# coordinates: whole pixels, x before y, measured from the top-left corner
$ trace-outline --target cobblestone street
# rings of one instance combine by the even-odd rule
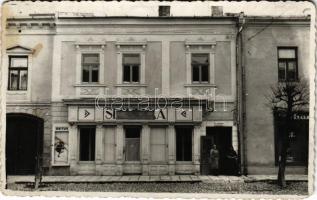
[[[286,176],[287,183],[287,187],[282,190],[278,187],[275,181],[276,177],[274,176],[243,176],[239,177],[233,176],[202,176],[183,175],[179,176],[44,176],[40,187],[37,191],[73,191],[108,192],[156,192],[179,193],[230,193],[237,194],[241,193],[260,194],[284,194],[307,195],[307,176],[299,175]],[[11,190],[28,191],[36,191],[33,189],[34,181],[34,176],[8,176],[7,189]]]

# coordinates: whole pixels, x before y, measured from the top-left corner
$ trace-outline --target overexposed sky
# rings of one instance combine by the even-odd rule
[[[74,13],[92,13],[96,16],[158,16],[158,5],[171,5],[171,14],[174,16],[211,16],[211,6],[223,6],[224,13],[236,13],[243,12],[248,15],[288,16],[301,16],[309,14],[313,14],[314,8],[313,4],[308,2],[231,2],[215,2],[211,1],[181,2],[177,1],[169,2],[152,1],[144,2],[146,1],[134,2],[125,1],[117,2],[118,1],[106,2],[101,1],[93,2],[72,2],[68,1],[64,2],[33,2],[29,1],[25,2],[14,1],[3,4],[10,8],[9,15],[22,16],[26,16],[31,13],[48,13],[65,12],[71,15]]]

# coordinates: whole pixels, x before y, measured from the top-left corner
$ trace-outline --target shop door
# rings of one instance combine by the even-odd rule
[[[200,161],[201,165],[200,169],[202,175],[210,175],[211,173],[211,168],[210,151],[213,145],[216,145],[219,152],[219,174],[226,175],[230,174],[230,167],[226,166],[226,153],[232,144],[232,131],[231,127],[209,127],[206,131],[206,136],[202,136],[201,139],[201,159]]]
[[[43,120],[34,116],[21,114],[8,114],[6,124],[6,173],[9,175],[25,175],[34,174],[37,160],[37,158],[41,157],[43,140]]]

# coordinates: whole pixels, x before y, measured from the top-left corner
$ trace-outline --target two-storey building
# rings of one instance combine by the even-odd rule
[[[269,85],[277,81],[278,74],[277,53],[283,47],[289,46],[296,50],[296,68],[300,73],[307,74],[304,66],[308,65],[308,49],[303,48],[309,44],[309,17],[285,18],[247,17],[242,14],[234,14],[193,17],[169,16],[169,7],[162,6],[158,16],[144,17],[77,15],[70,15],[66,13],[46,14],[34,14],[24,17],[11,17],[6,19],[2,52],[3,76],[7,82],[6,169],[8,174],[31,174],[35,172],[36,162],[41,163],[45,174],[58,175],[80,175],[84,174],[105,175],[139,174],[148,175],[199,174],[210,174],[210,149],[215,144],[220,153],[219,160],[220,174],[231,174],[226,155],[231,147],[238,153],[242,172],[252,174],[275,173],[273,116],[269,108],[264,106],[262,95]],[[303,144],[303,149],[307,148],[307,139]],[[305,167],[293,172],[302,172]]]

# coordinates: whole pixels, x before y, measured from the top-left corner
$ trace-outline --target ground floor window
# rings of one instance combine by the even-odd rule
[[[94,161],[95,159],[95,136],[96,128],[93,126],[87,126],[83,127],[79,127],[80,131],[79,151],[80,155],[79,157],[80,161]]]
[[[193,128],[191,127],[176,127],[176,160],[179,161],[192,161],[192,136]]]
[[[135,126],[129,126],[125,127],[125,160],[128,161],[140,161],[140,139],[141,127]]]
[[[290,126],[290,130],[288,134],[289,145],[287,149],[287,154],[286,163],[289,165],[296,165],[300,166],[303,165],[307,166],[308,158],[308,138],[309,128],[308,117],[308,113],[298,113],[294,114],[294,118],[292,123],[286,125]],[[278,165],[278,153],[281,148],[281,136],[286,126],[285,122],[281,113],[275,113],[275,164]]]

